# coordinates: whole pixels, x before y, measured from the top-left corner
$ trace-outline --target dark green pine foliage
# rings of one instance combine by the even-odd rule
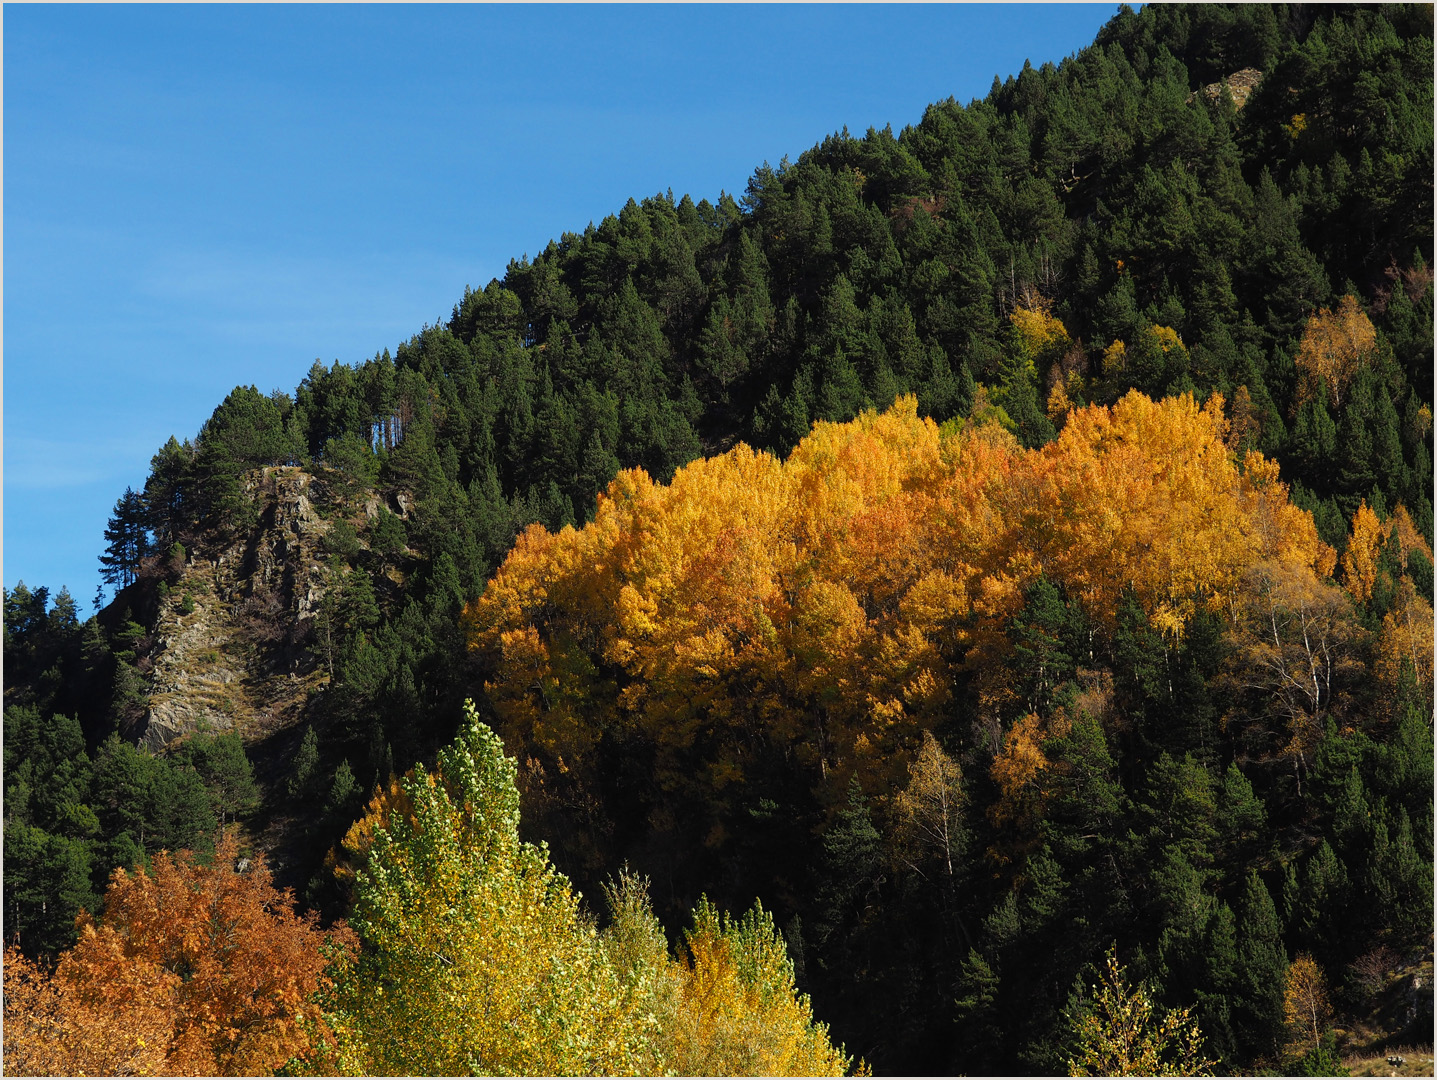
[[[1270,834],[1266,809],[1262,798],[1256,793],[1248,776],[1234,762],[1229,764],[1217,786],[1215,823],[1218,834],[1214,843],[1216,861],[1223,871],[1229,885],[1236,885],[1239,879],[1264,863],[1269,854]]]
[[[851,782],[846,803],[837,809],[824,833],[811,869],[810,901],[796,897],[805,931],[805,970],[816,1008],[848,1028],[854,1052],[897,1062],[919,1073],[941,1072],[951,1067],[951,1049],[947,1041],[952,1020],[950,1011],[932,997],[937,987],[952,985],[959,948],[968,931],[955,927],[942,884],[912,866],[895,866],[889,844],[856,780]],[[789,858],[806,843],[787,825]]]
[[[1026,590],[1024,609],[1013,619],[1009,637],[1014,647],[1014,663],[1027,711],[1047,711],[1052,705],[1059,687],[1073,678],[1079,661],[1092,660],[1087,654],[1089,639],[1087,623],[1079,606],[1067,602],[1060,589],[1044,578],[1040,578]]]
[[[1282,941],[1281,928],[1270,892],[1256,872],[1249,870],[1236,910],[1237,920],[1236,960],[1231,1000],[1231,1017],[1242,1059],[1250,1060],[1259,1055],[1276,1060],[1284,1032],[1283,989],[1287,960]]]
[[[75,943],[74,916],[80,908],[93,909],[98,895],[93,882],[93,849],[87,840],[52,832],[14,820],[4,829],[4,855],[6,870],[4,908],[8,942],[17,942],[31,955],[53,957]]]
[[[307,726],[299,746],[294,755],[287,784],[288,791],[292,799],[301,800],[311,800],[319,758],[317,737],[312,727]]]
[[[358,784],[347,759],[344,759],[336,770],[323,806],[323,813],[328,820],[347,829],[354,819],[363,795],[363,790]]]
[[[1328,965],[1349,947],[1352,930],[1349,912],[1354,899],[1350,874],[1328,841],[1324,838],[1296,875],[1297,887],[1291,902],[1287,940],[1292,944],[1294,952],[1300,949],[1311,951],[1321,964]]]
[[[127,488],[125,494],[118,500],[105,530],[106,549],[100,558],[102,580],[118,589],[127,587],[136,579],[143,559],[152,552],[146,503],[143,497],[131,488]]]
[[[863,1002],[854,996],[855,986],[844,970],[854,966],[871,970],[875,963],[869,924],[875,915],[874,906],[884,868],[881,837],[870,815],[867,801],[856,778],[851,782],[846,804],[840,808],[822,840],[816,874],[815,904],[810,924],[816,951],[826,960],[810,973],[818,999],[827,1001],[829,1010],[857,1019],[863,1014]],[[864,1040],[871,1042],[883,1041],[885,1034],[864,1024]]]
[[[260,792],[254,778],[252,767],[237,732],[231,730],[218,735],[203,731],[192,736],[183,743],[172,759],[178,763],[192,767],[209,793],[212,812],[221,825],[231,823],[256,808],[260,800]]]
[[[1424,859],[1417,850],[1411,823],[1405,808],[1400,808],[1391,827],[1384,821],[1378,821],[1373,828],[1373,844],[1364,883],[1364,895],[1371,898],[1374,910],[1370,925],[1390,930],[1392,937],[1400,941],[1414,940],[1426,932],[1432,921],[1433,889],[1433,866],[1430,858]]]
[[[303,453],[303,443],[289,395],[277,391],[267,398],[252,387],[236,387],[199,431],[194,469],[198,481],[197,506],[205,520],[236,531],[246,529],[254,520],[253,501],[245,490],[242,477],[246,470],[259,466],[297,463]]]
[[[63,715],[43,717],[31,707],[6,707],[4,718],[5,800],[4,852],[6,869],[5,918],[8,940],[17,941],[34,954],[53,954],[74,942],[73,919],[78,906],[93,907],[95,895],[92,879],[92,839],[100,832],[100,823],[88,805],[92,767],[78,722]]]
[[[97,749],[94,762],[92,803],[101,823],[101,834],[109,839],[109,867],[133,865],[138,859],[161,850],[206,849],[210,844],[218,824],[210,795],[197,771],[190,765],[152,756],[113,735]]]
[[[1433,731],[1429,718],[1433,715],[1430,688],[1419,687],[1410,666],[1405,664],[1401,679],[1395,730],[1389,739],[1373,748],[1371,772],[1372,784],[1392,805],[1407,813],[1419,857],[1432,862],[1433,766]]]
[[[1075,914],[1072,895],[1065,873],[1046,846],[1028,860],[1016,899],[1017,934],[1001,955],[1010,1039],[1016,1043],[1016,1057],[1025,1072],[1054,1075],[1062,1070],[1062,1034],[1057,1021],[1072,983],[1067,974],[1075,969],[1090,942],[1070,932]]]
[[[407,536],[403,520],[385,508],[381,508],[370,528],[370,549],[383,560],[390,561],[403,554],[407,547]]]
[[[151,459],[150,473],[143,490],[144,522],[151,534],[153,551],[166,551],[185,531],[193,512],[192,502],[196,494],[193,483],[195,449],[187,439],[183,444],[172,436]]]

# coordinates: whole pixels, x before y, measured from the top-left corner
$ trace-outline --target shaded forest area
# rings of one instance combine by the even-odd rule
[[[329,919],[348,912],[350,891],[326,861],[375,788],[450,742],[467,696],[518,758],[525,830],[588,897],[625,863],[651,878],[654,913],[673,935],[704,894],[731,911],[762,901],[784,932],[796,982],[839,1043],[881,1072],[1066,1072],[1073,1024],[1111,946],[1164,1005],[1189,1007],[1224,1069],[1330,1064],[1331,1030],[1293,1044],[1281,992],[1303,959],[1319,973],[1351,1041],[1399,967],[1430,962],[1432,855],[1432,14],[1429,6],[1208,6],[1123,9],[1078,56],[997,82],[983,101],[934,103],[911,128],[833,135],[794,160],[758,169],[741,199],[654,196],[556,242],[455,304],[451,319],[360,365],[316,364],[292,394],[236,387],[192,441],[171,439],[114,509],[101,562],[115,600],[83,623],[70,596],[22,586],[5,595],[5,920],[8,941],[42,962],[75,943],[74,912],[97,907],[113,869],[206,843],[234,818],[284,841],[280,878]],[[144,729],[162,613],[193,607],[195,552],[245,542],[267,513],[253,471],[278,467],[310,474],[326,538],[312,606],[288,614],[253,592],[243,613],[266,650],[325,678],[296,727],[248,749],[230,733],[202,732],[153,757],[133,747]],[[671,505],[694,498],[669,546],[652,547]],[[566,545],[593,575],[611,558],[614,580],[572,583]],[[1430,1030],[1430,997],[1390,1029]]]

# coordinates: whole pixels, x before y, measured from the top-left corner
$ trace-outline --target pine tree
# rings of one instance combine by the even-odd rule
[[[312,787],[319,756],[317,738],[312,726],[307,725],[302,739],[291,766],[290,775],[287,781],[287,791],[291,799],[299,800],[311,798]]]
[[[148,517],[144,498],[128,486],[125,493],[118,501],[105,530],[106,550],[100,557],[102,581],[119,588],[125,588],[135,581],[143,559],[151,553],[151,543],[147,525]]]
[[[250,763],[237,731],[231,730],[215,736],[200,731],[185,742],[177,759],[191,764],[210,793],[212,808],[221,825],[229,824],[258,805],[260,794]]]
[[[1237,911],[1237,959],[1233,1000],[1233,1021],[1247,1053],[1276,1059],[1281,1040],[1283,1020],[1282,991],[1287,962],[1276,912],[1268,890],[1255,871],[1249,870]]]

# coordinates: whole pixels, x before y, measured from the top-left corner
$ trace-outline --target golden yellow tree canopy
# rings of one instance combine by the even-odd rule
[[[964,665],[982,686],[1007,646],[1002,630],[1039,574],[1063,585],[1097,623],[1111,625],[1120,596],[1131,588],[1164,633],[1178,637],[1196,608],[1224,611],[1253,565],[1276,559],[1311,577],[1330,573],[1335,555],[1318,537],[1309,514],[1293,506],[1273,464],[1254,451],[1239,460],[1228,447],[1220,398],[1201,408],[1189,395],[1155,403],[1134,391],[1113,406],[1073,409],[1060,437],[1038,451],[1024,449],[998,427],[970,425],[941,433],[909,397],[846,424],[818,423],[785,462],[740,445],[724,455],[685,466],[666,487],[636,469],[619,474],[583,530],[530,527],[466,617],[468,635],[493,672],[488,690],[504,733],[565,769],[583,760],[603,728],[635,724],[658,744],[660,782],[694,783],[692,776],[666,775],[664,751],[688,748],[700,732],[732,750],[714,758],[702,782],[717,792],[743,778],[742,731],[763,730],[821,773],[890,768],[894,746],[914,747],[949,694],[956,665]]]

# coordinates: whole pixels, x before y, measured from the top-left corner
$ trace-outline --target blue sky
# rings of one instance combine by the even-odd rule
[[[4,17],[4,584],[68,586],[86,613],[97,584],[104,525],[125,485],[142,486],[152,453],[172,434],[189,438],[237,383],[292,392],[314,360],[360,362],[448,315],[465,288],[502,275],[507,262],[657,191],[715,199],[722,189],[738,195],[759,163],[797,156],[834,130],[915,124],[927,103],[952,96],[965,103],[1030,62],[1058,61],[1090,43],[1117,5],[740,6],[6,6]]]

